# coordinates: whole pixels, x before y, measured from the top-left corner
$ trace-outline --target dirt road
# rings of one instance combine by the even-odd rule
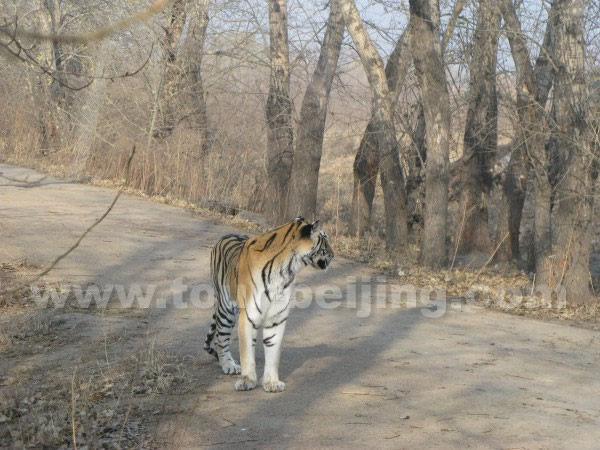
[[[531,320],[464,305],[448,307],[443,315],[418,307],[377,307],[367,316],[343,300],[338,308],[324,308],[315,303],[291,311],[280,369],[288,390],[281,394],[266,394],[261,388],[247,393],[233,390],[235,378],[222,375],[216,362],[202,350],[211,310],[197,307],[176,308],[169,299],[166,308],[149,308],[141,313],[103,314],[74,311],[61,313],[60,332],[71,339],[58,346],[47,346],[27,354],[9,353],[0,359],[0,393],[23,378],[60,372],[70,384],[73,368],[106,364],[112,368],[151,338],[154,347],[180,358],[186,375],[185,389],[170,390],[139,402],[141,423],[154,445],[172,448],[222,447],[487,448],[600,448],[600,332]],[[46,278],[47,282],[80,284],[156,286],[156,298],[167,295],[174,280],[191,285],[209,282],[209,250],[218,238],[233,229],[178,208],[124,195],[104,222]],[[43,178],[35,172],[0,164],[0,187],[0,262],[25,258],[29,264],[41,265],[59,255],[103,212],[114,196],[116,191],[47,178],[36,184],[23,183]],[[330,270],[323,274],[306,269],[299,281],[310,286],[336,285],[347,295],[347,276],[368,277],[375,275],[362,265],[336,257]],[[0,315],[0,327],[23,317],[19,311]],[[358,305],[371,304],[370,293],[357,292]],[[260,372],[263,350],[258,348],[257,357]]]

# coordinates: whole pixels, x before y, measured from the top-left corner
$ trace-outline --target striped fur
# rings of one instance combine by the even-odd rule
[[[232,288],[237,282],[237,266],[242,249],[248,238],[247,236],[243,236],[231,234],[223,237],[215,246],[211,253],[211,274],[216,297],[215,310],[210,325],[209,332],[205,340],[204,349],[210,354],[219,359],[217,351],[214,345],[212,345],[217,332],[217,327],[219,324],[220,336],[230,335],[233,327],[237,319],[238,309],[237,304],[233,301]],[[225,352],[229,352],[229,338],[222,348]]]
[[[252,390],[257,384],[254,356],[254,349],[258,331],[262,329],[265,354],[265,372],[263,378],[263,388],[269,392],[281,392],[286,386],[279,380],[278,373],[280,350],[289,309],[290,298],[296,274],[307,265],[326,270],[334,256],[325,233],[319,229],[319,221],[309,224],[301,217],[289,223],[256,237],[229,235],[222,238],[216,245],[211,254],[211,272],[215,290],[215,309],[204,347],[206,351],[217,358],[224,373],[233,374],[242,373],[242,379],[236,383],[236,390]],[[241,369],[232,356],[230,349],[230,336],[237,321],[240,347]]]

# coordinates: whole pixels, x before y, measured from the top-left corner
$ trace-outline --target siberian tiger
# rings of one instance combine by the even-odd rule
[[[227,235],[216,244],[211,254],[211,273],[215,290],[215,310],[204,346],[205,350],[217,358],[224,374],[240,374],[240,367],[232,356],[230,349],[230,337],[239,314],[238,326],[241,369],[241,379],[234,385],[237,391],[254,389],[257,384],[255,360],[255,345],[258,332],[262,327],[265,363],[262,385],[266,392],[280,392],[285,390],[285,384],[279,380],[279,365],[281,348],[295,275],[304,267],[310,265],[324,270],[328,267],[334,255],[325,232],[320,229],[319,221],[308,223],[300,217],[280,227],[253,238],[237,235]]]

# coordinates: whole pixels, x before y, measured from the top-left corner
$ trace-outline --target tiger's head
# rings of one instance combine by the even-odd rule
[[[303,260],[314,267],[324,270],[328,267],[334,257],[334,253],[329,243],[327,235],[321,228],[320,222],[318,220],[312,223],[305,223],[300,229],[301,240],[305,243],[307,249],[307,253]],[[311,248],[307,248],[309,244]]]

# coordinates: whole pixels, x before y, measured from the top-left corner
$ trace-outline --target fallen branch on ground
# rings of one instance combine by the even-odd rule
[[[62,254],[57,257],[48,267],[38,274],[30,279],[12,288],[0,291],[0,296],[16,292],[35,282],[48,273],[62,260],[75,250],[89,233],[107,217],[115,205],[123,191],[127,187],[129,180],[129,171],[132,159],[135,153],[135,145],[134,145],[126,166],[126,176],[124,184],[119,189],[117,194],[104,214],[85,230],[84,232],[70,248]]]

